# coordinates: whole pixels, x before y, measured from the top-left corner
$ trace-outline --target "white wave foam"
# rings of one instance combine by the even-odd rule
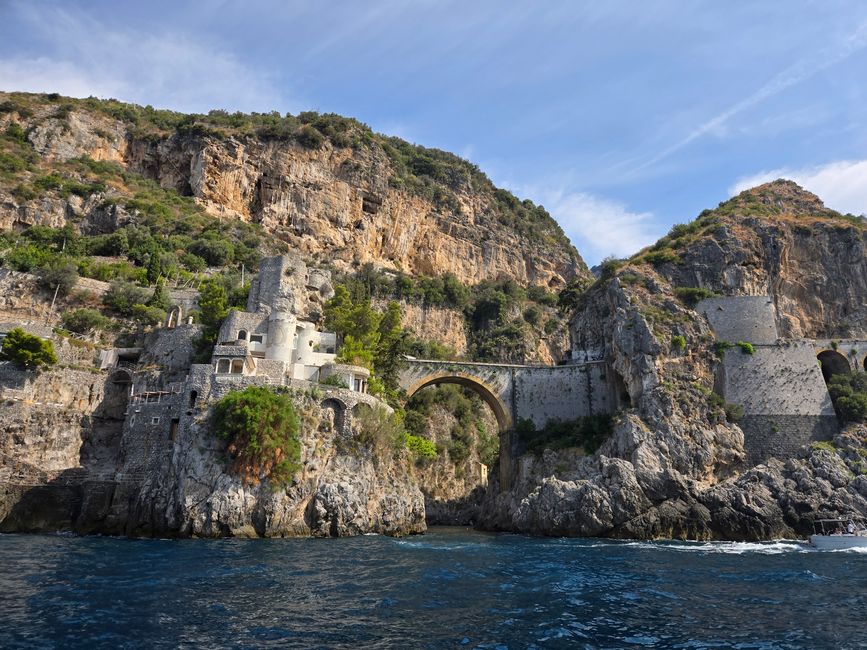
[[[683,542],[679,543],[667,542],[628,542],[624,545],[640,548],[659,550],[672,550],[684,552],[735,554],[753,553],[758,554],[774,554],[811,552],[815,550],[805,542],[794,540],[778,540],[769,542]]]

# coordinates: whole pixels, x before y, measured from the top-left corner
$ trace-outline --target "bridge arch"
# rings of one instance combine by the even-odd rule
[[[823,376],[827,384],[833,375],[851,373],[851,367],[846,357],[836,350],[830,349],[820,351],[816,356],[820,364]]]
[[[497,391],[477,376],[458,371],[443,371],[428,375],[418,380],[406,389],[407,398],[411,398],[417,392],[429,386],[444,384],[455,384],[468,388],[476,393],[492,410],[496,418],[501,433],[513,429],[513,422],[510,410],[498,395]]]

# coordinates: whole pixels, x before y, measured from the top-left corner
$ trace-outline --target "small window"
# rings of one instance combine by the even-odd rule
[[[132,426],[136,423],[135,422],[136,417],[134,414],[130,416],[129,421],[129,425]]]
[[[151,418],[151,424],[154,425],[158,425],[160,422],[160,418],[159,416],[155,416]]]
[[[259,334],[254,334],[250,336],[250,342],[253,343],[262,343],[263,341],[263,335]]]
[[[197,400],[198,394],[197,390],[193,390],[190,392],[189,401],[189,406],[190,408],[194,407]]]
[[[244,360],[240,359],[233,359],[231,365],[231,374],[243,374]]]
[[[179,419],[174,417],[171,421],[170,430],[170,439],[175,441],[179,426]]]
[[[217,366],[217,373],[221,374],[225,374],[230,372],[230,367],[231,363],[229,359],[219,359]]]
[[[248,334],[246,330],[239,330],[237,338],[239,340],[246,340],[247,338],[247,334]]]

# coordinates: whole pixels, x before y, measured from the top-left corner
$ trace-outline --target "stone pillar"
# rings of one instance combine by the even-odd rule
[[[312,343],[316,335],[315,326],[311,323],[302,323],[298,330],[298,339],[293,362],[297,364],[306,365],[314,365],[313,360],[314,347]]]
[[[270,314],[269,319],[266,347],[266,359],[283,361],[288,363],[292,361],[293,343],[296,325],[294,316],[287,312],[274,311]]]

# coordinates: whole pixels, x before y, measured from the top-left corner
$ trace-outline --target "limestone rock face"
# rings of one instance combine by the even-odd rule
[[[4,473],[0,495],[0,531],[68,531],[145,536],[343,536],[370,533],[406,535],[425,531],[424,497],[408,468],[408,458],[395,458],[391,453],[377,453],[354,442],[351,434],[337,431],[328,415],[312,401],[302,399],[302,469],[290,486],[276,490],[266,482],[249,486],[227,471],[224,444],[211,433],[207,413],[188,429],[181,428],[163,460],[140,472],[135,457],[141,441],[125,439],[123,432],[124,386],[118,401],[113,377],[56,370],[43,375],[29,393],[32,403],[4,409],[0,471]],[[162,457],[162,447],[152,445],[143,451],[156,460]],[[43,399],[48,391],[60,402],[48,404],[32,401]],[[90,375],[91,381],[82,381],[82,375]]]
[[[44,104],[31,117],[13,116],[26,127],[32,147],[47,161],[64,161],[83,156],[116,162],[200,202],[216,218],[260,222],[267,232],[312,263],[327,261],[343,268],[368,262],[414,274],[439,275],[450,271],[467,285],[502,276],[524,283],[558,288],[574,276],[587,274],[587,267],[569,244],[531,242],[498,219],[492,192],[462,187],[448,207],[393,186],[394,165],[381,146],[336,147],[328,141],[314,150],[281,141],[266,141],[253,136],[217,138],[207,135],[175,133],[141,138],[124,123],[77,107],[63,118],[55,117],[52,104]],[[103,198],[90,205],[76,205],[74,199],[50,202],[39,199],[22,202],[3,192],[0,196],[0,227],[7,228],[16,223],[58,226],[70,221],[105,221],[106,215],[96,215]],[[0,115],[0,128],[13,117]]]
[[[592,457],[573,450],[521,457],[509,492],[490,491],[481,513],[484,527],[541,534],[643,538],[742,539],[756,540],[808,535],[814,518],[825,516],[867,516],[864,458],[867,454],[867,426],[852,426],[827,444],[802,448],[799,457],[773,459],[752,469],[746,463],[743,431],[707,402],[719,363],[711,351],[714,338],[707,320],[674,298],[674,287],[704,287],[730,295],[770,294],[783,317],[779,327],[784,336],[862,336],[867,325],[865,226],[824,209],[818,199],[785,181],[755,189],[727,204],[710,232],[677,251],[681,263],[665,262],[655,267],[637,260],[589,290],[571,322],[574,349],[605,360],[620,390],[621,410],[615,418],[612,435]],[[673,345],[674,336],[683,337],[684,346]]]
[[[770,295],[779,313],[778,331],[783,338],[864,337],[867,333],[867,303],[864,299],[864,289],[867,285],[867,229],[854,218],[848,223],[826,208],[818,198],[788,181],[777,181],[748,191],[728,202],[727,211],[710,237],[701,238],[683,252],[680,264],[665,265],[660,271],[676,286],[703,287],[728,295]]]

